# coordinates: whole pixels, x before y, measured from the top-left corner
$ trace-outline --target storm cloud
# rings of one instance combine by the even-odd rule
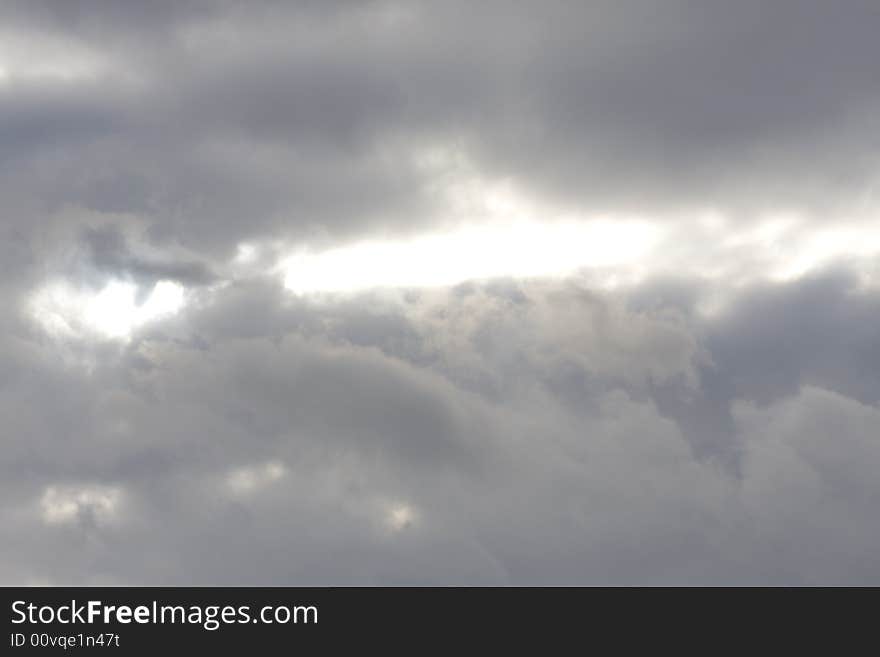
[[[870,0],[742,2],[708,0],[552,2],[73,2],[6,2],[0,10],[0,198],[0,581],[9,584],[772,584],[877,584],[880,577],[880,329],[878,197],[880,6]]]

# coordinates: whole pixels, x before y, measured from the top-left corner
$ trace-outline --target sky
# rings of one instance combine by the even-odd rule
[[[379,1],[13,0],[0,5],[0,490],[0,584],[15,585],[880,585],[880,76],[880,5],[874,0]]]

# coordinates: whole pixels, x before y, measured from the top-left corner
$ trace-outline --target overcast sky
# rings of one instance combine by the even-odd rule
[[[289,585],[726,584],[880,584],[880,4],[875,0],[628,0],[456,2],[11,0],[0,5],[0,467],[0,584]]]

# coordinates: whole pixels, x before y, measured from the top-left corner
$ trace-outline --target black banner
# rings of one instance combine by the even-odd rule
[[[792,639],[820,639],[842,606],[810,591],[729,589],[723,590],[492,588],[393,589],[371,588],[1,588],[6,632],[0,654],[16,654],[37,651],[71,652],[106,650],[109,654],[155,654],[159,651],[285,649],[331,650],[355,645],[387,651],[415,653],[430,649],[465,651],[478,645],[531,647],[545,653],[554,646],[595,646],[597,641],[621,649],[699,644],[701,637],[712,637],[711,643],[748,645],[749,638],[761,634],[763,644],[789,645]],[[842,638],[849,640],[872,627],[868,603],[846,615],[846,627],[829,645]],[[838,590],[831,595],[849,597],[858,592]]]

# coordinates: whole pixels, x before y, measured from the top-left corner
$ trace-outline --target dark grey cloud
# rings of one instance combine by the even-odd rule
[[[3,482],[11,497],[3,512],[16,539],[3,544],[4,578],[9,581],[231,583],[471,583],[864,583],[876,579],[874,500],[880,493],[871,474],[879,457],[874,428],[880,417],[876,404],[853,398],[845,383],[824,378],[810,340],[789,346],[789,357],[801,364],[800,385],[766,394],[760,385],[744,385],[744,378],[775,376],[762,360],[747,357],[764,349],[762,331],[738,331],[736,359],[722,337],[753,314],[755,300],[773,294],[780,309],[807,296],[855,320],[837,324],[838,335],[856,336],[862,320],[876,319],[876,293],[854,296],[836,273],[825,278],[746,293],[725,314],[702,325],[670,310],[630,310],[626,300],[586,291],[573,283],[491,285],[402,297],[368,295],[338,304],[288,299],[280,288],[255,282],[224,289],[214,301],[99,357],[93,370],[74,367],[58,372],[52,345],[29,342],[8,347],[1,396],[7,418]],[[706,436],[718,423],[697,424],[656,400],[660,386],[670,387],[698,412],[725,414],[728,432]],[[52,499],[73,500],[77,515],[51,519]],[[858,340],[839,340],[840,360],[859,352]],[[120,556],[135,545],[150,556],[134,565]],[[726,439],[736,442],[736,467],[725,467],[724,454]],[[62,559],[50,546],[60,541],[68,546]]]
[[[871,235],[877,176],[880,6],[864,1],[487,2],[83,2],[6,2],[0,10],[0,483],[0,580],[7,583],[276,584],[877,584],[880,353],[876,253],[858,249]],[[330,247],[359,239],[418,235],[472,216],[455,195],[500,180],[534,201],[539,214],[619,217],[634,212],[659,226],[686,220],[688,210],[715,209],[737,228],[784,209],[806,217],[793,231],[835,230],[844,219],[863,225],[828,267],[771,283],[771,267],[743,280],[687,263],[670,244],[671,270],[612,288],[598,285],[584,272],[550,280],[469,281],[454,287],[300,296],[284,289],[275,261],[294,246]],[[33,298],[59,280],[81,294],[67,304],[82,307],[110,281],[133,282],[141,305],[159,282],[179,282],[186,295],[183,311],[135,327],[128,339],[49,329],[34,318]],[[727,229],[683,229],[673,234],[713,243],[680,252],[690,257],[768,266],[748,243],[729,246]],[[257,246],[250,264],[234,257],[243,241]],[[784,240],[772,246],[786,265],[794,261]]]
[[[105,275],[120,278],[130,277],[145,286],[149,287],[162,280],[173,280],[189,286],[205,285],[217,280],[217,276],[211,272],[207,265],[198,261],[174,260],[165,261],[132,253],[124,235],[112,228],[103,227],[95,229],[85,229],[83,236],[83,241],[87,251],[88,262]]]
[[[808,278],[792,289],[760,289],[746,296],[730,315],[719,319],[708,338],[717,366],[730,372],[732,395],[764,403],[792,394],[805,383],[823,387],[870,405],[876,405],[880,399],[880,339],[874,327],[880,315],[877,295],[861,290],[851,274],[844,270]]]
[[[832,5],[818,2],[702,2],[485,3],[480,7],[424,3],[13,3],[3,13],[10,30],[20,29],[33,50],[48,41],[86,50],[106,65],[93,81],[74,84],[45,77],[8,83],[3,89],[3,152],[12,164],[7,188],[52,209],[70,205],[140,214],[161,235],[174,235],[190,246],[225,248],[252,234],[344,237],[382,228],[400,231],[447,218],[449,208],[429,192],[440,174],[414,165],[426,147],[455,145],[485,177],[510,178],[529,192],[588,214],[609,211],[661,214],[720,205],[742,219],[770,207],[808,211],[854,208],[876,184],[876,30],[880,17],[873,2],[850,0]]]

